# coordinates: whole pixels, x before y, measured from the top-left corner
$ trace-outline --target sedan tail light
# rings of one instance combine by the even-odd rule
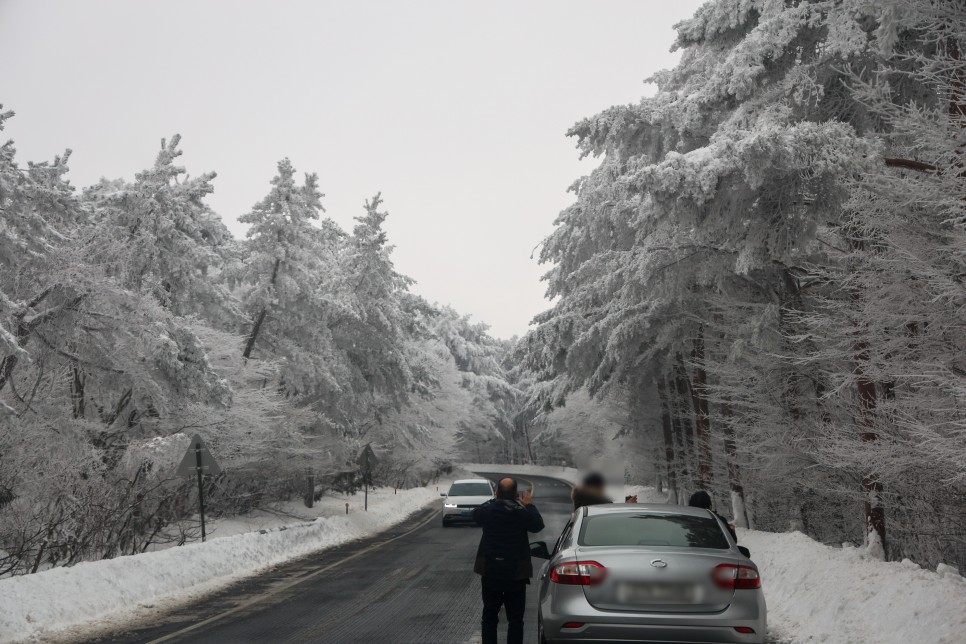
[[[569,562],[556,564],[551,571],[551,581],[559,584],[570,585],[597,585],[602,582],[607,570],[599,563],[592,561],[581,561],[579,562]]]
[[[712,578],[715,584],[719,587],[726,590],[747,589],[756,589],[761,588],[761,580],[759,572],[756,568],[748,566],[728,564],[720,564],[712,572]]]

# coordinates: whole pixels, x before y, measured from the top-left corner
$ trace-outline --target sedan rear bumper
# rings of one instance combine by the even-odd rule
[[[579,586],[569,587],[557,587],[556,598],[544,597],[540,607],[540,617],[547,644],[566,644],[614,642],[761,644],[766,636],[766,608],[761,591],[737,591],[743,594],[726,609],[716,613],[640,613],[599,610],[587,603]],[[739,633],[734,627],[752,628],[755,633]],[[579,628],[562,628],[566,623],[583,623]]]
[[[547,637],[548,644],[584,644],[610,642],[627,642],[661,644],[681,643],[698,644],[743,643],[747,644],[763,642],[764,633],[742,634],[735,631],[733,627],[607,624],[595,623],[586,625],[580,629],[563,629],[557,632],[556,637]]]

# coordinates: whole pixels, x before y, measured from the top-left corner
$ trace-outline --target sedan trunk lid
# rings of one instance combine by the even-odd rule
[[[630,546],[583,546],[577,548],[577,561],[595,561],[607,569],[604,579],[600,584],[584,586],[585,595],[589,603],[602,610],[646,612],[711,613],[723,611],[731,604],[734,589],[723,589],[714,582],[713,572],[717,566],[724,564],[737,565],[738,557],[729,550],[689,548],[669,548]]]

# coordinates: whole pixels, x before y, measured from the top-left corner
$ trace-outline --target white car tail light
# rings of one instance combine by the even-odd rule
[[[569,562],[556,564],[551,571],[551,582],[567,585],[587,585],[592,586],[600,584],[603,580],[607,570],[599,563],[592,561],[581,561],[579,562]]]
[[[726,590],[747,589],[756,589],[761,588],[761,578],[758,570],[752,567],[739,565],[727,564],[720,564],[712,572],[712,578],[715,584],[719,587]]]

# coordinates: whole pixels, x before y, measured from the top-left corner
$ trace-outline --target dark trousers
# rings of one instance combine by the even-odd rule
[[[507,637],[507,644],[523,644],[523,622],[526,600],[527,580],[497,580],[483,576],[482,581],[482,588],[483,610],[481,623],[482,627],[482,644],[497,644],[497,628],[499,621],[499,614],[501,606],[505,607],[508,624]]]

